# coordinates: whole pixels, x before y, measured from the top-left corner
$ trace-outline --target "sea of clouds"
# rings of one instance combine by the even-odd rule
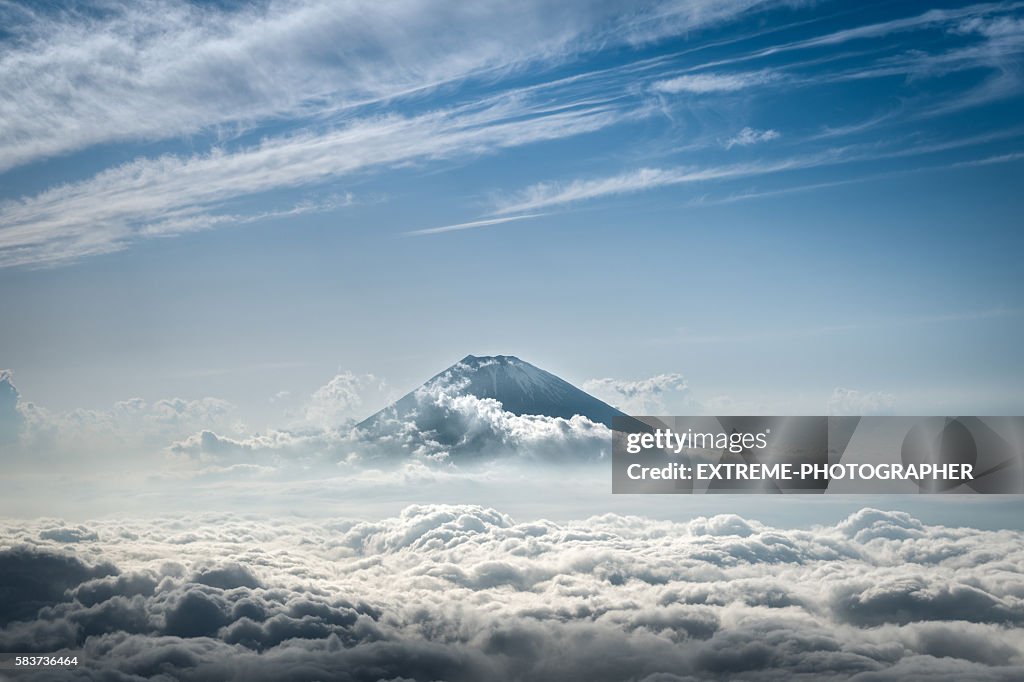
[[[11,652],[80,651],[76,678],[123,680],[647,680],[1018,680],[1024,677],[1024,533],[926,525],[906,513],[862,509],[837,524],[804,530],[776,528],[729,514],[679,523],[610,514],[559,524],[541,520],[519,523],[502,512],[480,506],[425,505],[377,521],[288,519],[224,514],[99,521],[73,525],[54,520],[6,521],[0,527],[0,650]],[[37,679],[66,679],[66,672],[52,672]]]

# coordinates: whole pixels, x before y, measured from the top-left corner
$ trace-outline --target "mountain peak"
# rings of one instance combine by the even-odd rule
[[[505,364],[517,364],[515,363],[527,364],[518,357],[510,355],[476,356],[474,355],[468,355],[456,364],[476,365],[484,363],[493,362]]]
[[[627,416],[622,412],[555,375],[511,355],[477,356],[471,354],[425,382],[422,386],[360,423],[357,427],[372,430],[382,421],[398,419],[415,421],[419,429],[449,435],[451,425],[443,423],[445,410],[430,409],[424,403],[441,395],[454,396],[470,395],[480,399],[493,399],[500,403],[505,411],[518,415],[536,415],[569,419],[578,415],[611,428],[613,417]],[[429,414],[429,423],[425,423]]]

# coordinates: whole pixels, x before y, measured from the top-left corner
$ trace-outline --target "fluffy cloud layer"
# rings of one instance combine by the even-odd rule
[[[34,455],[72,450],[79,455],[86,451],[101,451],[109,453],[127,448],[163,447],[170,438],[180,437],[198,428],[207,427],[235,432],[243,427],[232,405],[224,400],[209,398],[190,400],[175,398],[147,401],[139,397],[117,402],[108,410],[78,409],[62,413],[53,412],[32,402],[24,400],[13,382],[13,374],[8,370],[0,370],[0,445],[13,446],[12,452],[27,452]]]
[[[136,398],[117,403],[107,410],[78,409],[61,413],[53,412],[31,402],[19,401],[14,406],[15,422],[8,414],[1,427],[11,458],[38,465],[39,457],[67,464],[93,462],[99,455],[119,465],[126,459],[141,459],[150,463],[160,457],[168,444],[199,429],[212,428],[228,434],[242,433],[245,427],[232,404],[216,398],[185,399],[175,398],[150,401]]]
[[[567,419],[506,412],[498,401],[460,394],[460,385],[440,384],[417,391],[411,413],[383,418],[370,429],[357,429],[354,417],[364,416],[368,405],[379,405],[393,397],[385,381],[374,376],[342,372],[312,394],[293,425],[255,433],[248,430],[232,404],[216,398],[144,400],[139,398],[118,402],[109,410],[77,410],[58,414],[22,398],[12,381],[10,371],[0,372],[0,441],[9,465],[18,462],[36,472],[42,460],[60,465],[62,470],[100,466],[96,459],[122,468],[131,459],[133,472],[165,471],[179,475],[182,468],[203,474],[252,476],[280,471],[326,471],[333,475],[371,462],[374,466],[407,463],[467,464],[506,456],[521,460],[567,461],[574,462],[599,460],[608,454],[611,434],[606,427],[579,416]]]
[[[474,396],[470,389],[470,378],[462,373],[462,365],[456,365],[453,369],[423,385],[407,398],[413,404],[404,405],[400,402],[363,423],[352,433],[367,448],[380,449],[389,454],[412,455],[434,460],[465,461],[469,459],[509,456],[528,459],[537,458],[549,461],[567,460],[574,461],[599,459],[607,454],[611,433],[607,427],[578,414],[569,418],[508,412],[498,400]]]
[[[301,463],[305,465],[352,463],[422,462],[467,464],[503,457],[525,460],[581,462],[599,460],[609,454],[611,433],[607,427],[579,415],[568,418],[515,414],[506,410],[498,400],[466,394],[466,378],[429,382],[407,398],[413,402],[401,411],[390,409],[374,416],[372,423],[355,424],[354,420],[341,418],[353,406],[363,404],[366,391],[378,396],[384,392],[385,384],[371,375],[357,376],[340,374],[315,393],[306,411],[308,426],[298,429],[276,430],[246,438],[225,437],[207,428],[171,445],[170,452],[216,465],[237,465],[245,462],[278,465]]]
[[[12,590],[0,591],[0,648],[6,651],[83,650],[82,679],[119,671],[122,679],[539,680],[853,679],[1010,680],[1024,675],[1024,578],[1024,538],[1019,532],[989,532],[924,525],[907,514],[864,509],[834,526],[801,531],[773,528],[731,514],[676,523],[609,515],[558,525],[544,521],[518,523],[496,510],[472,506],[415,506],[382,521],[287,521],[228,516],[101,522],[72,527],[48,520],[3,526],[0,565]]]

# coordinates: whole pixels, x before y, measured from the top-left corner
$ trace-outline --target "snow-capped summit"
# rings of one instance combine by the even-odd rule
[[[468,356],[430,379],[417,389],[357,425],[361,429],[375,431],[384,423],[406,422],[415,423],[418,429],[431,431],[442,436],[459,439],[459,425],[446,423],[454,411],[446,408],[468,395],[484,401],[490,399],[501,403],[501,409],[518,416],[531,415],[568,419],[578,415],[611,428],[613,417],[625,417],[624,413],[556,376],[514,356]]]

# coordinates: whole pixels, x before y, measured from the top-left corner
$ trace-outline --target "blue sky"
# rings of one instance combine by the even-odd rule
[[[833,409],[859,412],[1019,414],[1024,407],[1022,231],[1024,160],[1024,7],[1021,3],[696,1],[623,3],[307,2],[250,6],[110,1],[91,6],[0,4],[0,89],[9,94],[0,105],[0,365],[11,369],[22,398],[58,412],[105,409],[129,398],[228,401],[248,430],[282,425],[308,409],[308,399],[335,374],[373,375],[388,386],[348,406],[366,414],[466,354],[512,353],[581,385],[605,378],[628,383],[669,376],[656,404],[671,412],[820,413]]]

